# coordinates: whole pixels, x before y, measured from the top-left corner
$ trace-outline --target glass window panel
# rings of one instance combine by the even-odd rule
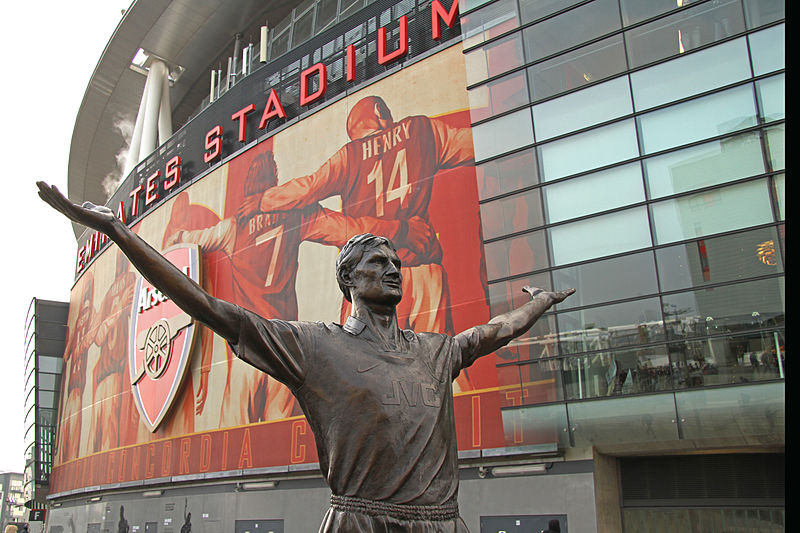
[[[469,90],[470,113],[471,121],[476,122],[515,108],[528,103],[529,99],[528,94],[527,79],[525,71],[518,71],[502,78]]]
[[[755,28],[785,18],[785,0],[744,0],[744,5],[748,28]]]
[[[559,178],[633,158],[639,155],[634,124],[633,120],[626,120],[545,144],[539,147],[542,174],[545,181]]]
[[[38,405],[45,407],[54,407],[55,396],[53,391],[49,391],[39,390],[38,393]]]
[[[48,390],[55,390],[57,386],[57,379],[61,379],[59,375],[54,374],[38,373],[38,382],[37,386],[41,389]]]
[[[295,47],[309,39],[313,33],[313,23],[314,9],[310,8],[304,13],[298,16],[294,24],[294,28],[292,33],[293,47]]]
[[[662,291],[670,291],[779,273],[783,270],[776,228],[766,228],[687,243],[656,250],[656,258]],[[556,288],[562,288],[556,283]]]
[[[535,133],[537,140],[543,140],[615,118],[632,112],[628,79],[624,76],[614,80],[590,87],[532,107]]]
[[[319,33],[330,26],[335,22],[337,13],[337,0],[319,0],[317,7],[317,11],[315,27],[315,34]]]
[[[650,198],[657,198],[736,180],[765,172],[759,132],[751,132],[734,137],[722,139],[644,160],[644,165]]]
[[[784,366],[785,336],[784,331],[750,332],[745,335],[714,337],[701,340],[690,340],[669,344],[669,351],[672,362],[676,388],[691,388],[777,379],[781,377],[781,370]],[[779,366],[777,356],[778,352],[782,357]]]
[[[486,159],[498,154],[516,149],[528,144],[532,144],[534,140],[530,113],[528,109],[524,109],[473,127],[472,132],[476,160]]]
[[[752,59],[754,75],[757,76],[781,69],[785,68],[785,25],[780,25],[749,35],[750,51]]]
[[[553,264],[558,265],[586,260],[647,247],[651,245],[646,209],[640,207],[551,228],[549,232],[553,254]]]
[[[544,231],[538,231],[520,236],[490,243],[484,245],[486,258],[487,274],[490,280],[498,279],[549,267]]]
[[[701,237],[761,224],[773,221],[768,189],[765,180],[750,182],[685,196],[677,199],[655,203],[650,206],[657,244],[664,244],[676,241]]]
[[[667,323],[667,331],[670,338],[684,338],[720,334],[764,327],[781,326],[784,322],[785,306],[783,277],[743,283],[734,285],[704,289],[664,296],[663,301],[664,316]]]
[[[669,357],[665,346],[630,350],[622,350],[611,352],[601,352],[564,359],[564,377],[567,399],[581,399],[616,395],[655,392],[673,388]]]
[[[557,52],[596,38],[620,28],[619,11],[616,0],[596,0],[531,26],[522,31],[525,44],[526,57],[529,62],[544,58]]]
[[[520,0],[520,9],[523,24],[537,20],[567,8],[583,0]]]
[[[539,406],[510,409],[505,409],[501,412],[506,435],[513,434],[515,427],[521,433],[524,441],[536,442],[544,444],[558,443],[559,448],[566,448],[570,446],[566,411],[566,405],[561,404]]]
[[[760,113],[765,122],[771,122],[776,120],[785,119],[785,75],[781,75],[757,81],[756,86],[758,97]]]
[[[518,32],[468,52],[464,54],[467,80],[467,85],[471,85],[520,66],[524,63],[522,48],[521,33]]]
[[[541,204],[540,189],[530,191],[486,203],[480,205],[480,209],[483,237],[486,240],[502,236],[543,225],[544,221]]]
[[[778,211],[779,220],[785,220],[785,174],[780,174],[773,177],[773,182],[774,194]]]
[[[776,126],[766,129],[767,150],[769,155],[770,170],[780,170],[785,168],[785,125],[781,124]]]
[[[543,190],[548,222],[553,223],[642,201],[645,200],[640,163],[634,163],[548,185]]]
[[[756,124],[756,114],[753,99],[752,88],[750,84],[652,112],[638,117],[644,153],[651,153],[742,129]]]
[[[603,40],[535,65],[527,70],[535,101],[545,98],[609,77],[626,70],[626,60],[622,35],[616,35]]]
[[[644,442],[673,441],[678,439],[673,394],[659,394],[571,403],[567,405],[572,433],[576,447]]]
[[[728,437],[759,436],[759,442],[764,445],[771,443],[782,446],[785,441],[785,387],[783,382],[744,386],[682,391],[675,393],[675,400],[680,419],[684,439],[703,439]]]
[[[559,311],[575,307],[595,304],[608,301],[647,295],[658,292],[654,262],[650,251],[556,270],[552,272],[554,290],[563,290],[576,287],[577,292],[556,306]]]
[[[460,8],[465,12],[475,9],[493,0],[463,0],[460,4]]]
[[[689,54],[631,74],[631,83],[636,110],[638,111],[680,99],[749,78],[750,72],[745,38],[741,38],[712,48]]]
[[[576,353],[593,350],[605,350],[614,348],[661,341],[664,337],[659,300],[655,298],[641,300],[560,313],[556,315],[559,331],[559,343],[561,354]]]
[[[60,373],[62,369],[62,364],[63,362],[61,358],[39,356],[37,362],[38,367],[40,372]]]
[[[673,0],[620,0],[623,22],[625,26],[631,25],[678,8],[682,4]]]
[[[461,25],[464,44],[465,49],[520,26],[515,0],[500,0],[478,10],[461,17]]]
[[[537,163],[534,149],[528,149],[481,164],[476,166],[476,170],[479,198],[483,199],[490,198],[530,186],[538,183]]]
[[[744,31],[744,22],[741,6],[737,0],[721,0],[712,2],[705,2],[694,7],[627,31],[626,36],[630,66],[635,68],[709,44]]]

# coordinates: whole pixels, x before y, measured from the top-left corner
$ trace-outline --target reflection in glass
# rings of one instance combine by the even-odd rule
[[[544,231],[538,231],[499,241],[484,244],[487,273],[489,281],[549,267]]]
[[[551,241],[553,264],[559,265],[586,260],[647,247],[651,245],[646,208],[640,207],[583,220],[548,229]]]
[[[658,291],[652,252],[644,252],[560,269],[552,271],[554,290],[563,290],[574,287],[578,291],[562,303],[557,305],[557,309],[561,311],[566,309],[609,301],[653,294]]]
[[[554,315],[543,315],[530,330],[504,347],[497,351],[497,355],[501,360],[510,361],[523,361],[555,356],[559,354]]]
[[[523,24],[537,20],[552,14],[558,11],[562,11],[570,6],[578,3],[583,0],[520,0],[520,9]]]
[[[756,82],[756,87],[758,98],[760,114],[765,122],[771,122],[776,120],[785,119],[785,75],[781,75],[776,76],[760,80]]]
[[[746,79],[750,76],[750,70],[745,39],[741,38],[704,50],[683,56],[634,73],[630,75],[635,106],[638,111],[687,97]]]
[[[665,347],[632,349],[612,352],[599,352],[583,356],[571,357],[564,360],[564,381],[568,399],[581,399],[616,395],[655,392],[672,388],[672,379],[669,359]]]
[[[657,198],[748,177],[765,172],[760,136],[758,132],[750,132],[738,136],[726,138],[643,160],[650,198]]]
[[[625,76],[575,92],[532,107],[535,133],[538,140],[543,140],[613,119],[632,112],[628,79]]]
[[[514,443],[515,435],[521,436],[522,444],[546,444],[557,443],[559,448],[570,446],[567,425],[566,407],[563,403],[530,407],[506,409],[501,410],[506,442],[510,444]]]
[[[537,163],[534,150],[528,149],[481,164],[476,166],[479,199],[483,200],[517,190],[538,183]]]
[[[684,439],[691,439],[752,436],[758,436],[762,445],[770,443],[783,444],[785,435],[785,395],[783,382],[746,385],[745,386],[690,390],[675,393],[676,402]]]
[[[601,36],[620,28],[619,11],[616,0],[596,0],[528,27],[523,32],[526,56],[529,62],[538,60],[560,51]]]
[[[712,288],[662,296],[666,330],[669,338],[675,339],[731,333],[739,331],[783,326],[785,319],[785,302],[783,277]]]
[[[765,129],[766,135],[767,149],[769,156],[770,170],[781,170],[785,168],[785,123]]]
[[[619,122],[542,145],[539,148],[542,174],[545,181],[559,178],[633,158],[639,156],[635,127],[632,119]]]
[[[522,364],[497,367],[498,375],[501,382],[500,389],[500,408],[525,405],[534,405],[563,400],[562,369],[562,359],[547,359],[545,360],[529,361]],[[509,377],[519,380],[506,385],[508,378],[500,379],[500,375],[511,368],[515,369],[518,373],[516,377],[512,372]]]
[[[748,28],[755,28],[785,18],[785,0],[744,0],[744,5]]]
[[[644,442],[670,441],[678,439],[673,394],[658,394],[579,402],[568,404],[569,419],[576,447]]]
[[[523,57],[521,37],[521,33],[515,33],[464,54],[467,80],[469,86],[522,65],[524,61]]]
[[[715,337],[701,340],[672,343],[668,346],[672,362],[676,388],[690,388],[776,379],[783,377],[785,373],[785,332],[775,330],[752,332],[745,335]]]
[[[780,25],[749,35],[748,37],[753,67],[753,74],[757,76],[781,69],[785,68],[785,25]]]
[[[782,272],[782,261],[775,228],[770,227],[756,230],[686,243],[656,250],[656,257],[662,291],[670,291],[716,283],[740,280]]]
[[[623,22],[625,26],[631,25],[681,7],[681,3],[674,0],[620,0]]]
[[[627,165],[553,184],[543,188],[544,198],[549,224],[644,201],[644,195],[640,163],[633,163]]]
[[[621,35],[616,35],[527,68],[534,101],[553,96],[562,92],[604,79],[624,71],[626,67],[626,58]]]
[[[638,117],[644,152],[651,153],[742,129],[756,124],[756,115],[751,85],[746,85],[656,111]]]
[[[506,235],[527,229],[541,226],[544,222],[539,188],[533,190],[492,201],[480,205],[481,226],[485,240]]]
[[[719,0],[712,2],[704,2],[694,7],[638,27],[625,32],[630,64],[632,68],[644,65],[706,45],[744,31],[744,22],[741,6],[737,0]]]
[[[561,354],[577,353],[595,350],[606,350],[620,347],[657,342],[664,339],[663,323],[661,317],[660,305],[657,297],[641,300],[560,313],[556,315],[559,331],[559,345]]]
[[[518,71],[507,76],[472,89],[468,91],[470,106],[470,116],[473,123],[494,115],[502,113],[528,103],[528,97],[527,80],[524,71]]]
[[[766,180],[761,179],[754,181],[685,196],[672,200],[655,203],[650,206],[657,244],[663,244],[757,225],[772,222],[773,218]]]
[[[467,48],[478,44],[519,26],[519,20],[517,15],[516,4],[515,0],[499,0],[479,10],[469,13],[460,19],[462,31],[463,45]]]
[[[773,177],[773,192],[778,210],[778,216],[780,220],[785,220],[785,174],[780,174]]]
[[[530,111],[526,109],[521,110],[472,127],[472,133],[476,160],[486,159],[495,155],[513,150],[534,142]]]

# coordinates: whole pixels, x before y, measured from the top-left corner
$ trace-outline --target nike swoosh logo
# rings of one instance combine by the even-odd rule
[[[363,373],[368,371],[378,366],[379,366],[380,363],[375,363],[375,364],[368,366],[365,368],[357,368],[357,372],[359,373]]]

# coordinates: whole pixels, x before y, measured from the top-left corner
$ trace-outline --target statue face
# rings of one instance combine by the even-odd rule
[[[351,273],[352,286],[351,291],[354,300],[360,300],[366,303],[374,303],[382,305],[397,305],[402,297],[402,275],[400,271],[401,262],[395,251],[385,245],[369,249],[364,252],[359,262],[353,269]]]

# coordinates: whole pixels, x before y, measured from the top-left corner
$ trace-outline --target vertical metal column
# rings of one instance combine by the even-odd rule
[[[161,61],[153,59],[150,65],[131,140],[123,176],[127,176],[140,161],[152,153],[160,143],[165,142],[172,134],[172,127],[169,90],[168,67]]]

